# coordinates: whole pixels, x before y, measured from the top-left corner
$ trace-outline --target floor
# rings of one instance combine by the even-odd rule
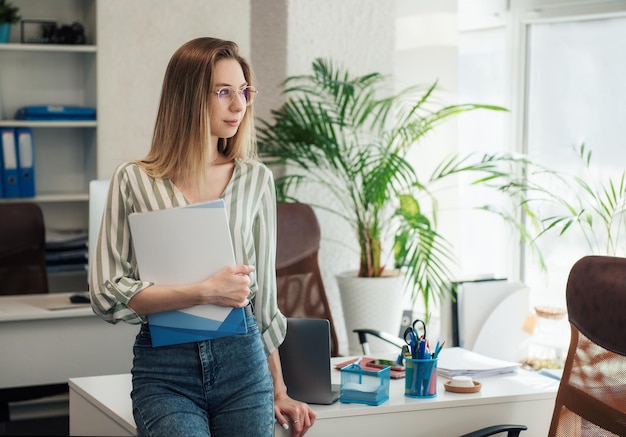
[[[69,436],[69,416],[59,416],[59,417],[32,419],[33,420],[23,420],[0,423],[0,436]]]

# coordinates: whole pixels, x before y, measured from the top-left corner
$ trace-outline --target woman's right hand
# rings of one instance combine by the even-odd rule
[[[239,308],[244,307],[249,304],[250,287],[251,282],[250,275],[255,271],[254,266],[242,265],[227,267],[219,271],[202,283],[202,292],[206,302],[222,306]]]
[[[247,306],[249,301],[251,279],[249,275],[255,271],[254,267],[245,265],[225,267],[206,280],[200,282],[181,286],[155,285],[149,286],[133,296],[128,302],[128,306],[140,315],[146,315],[166,311],[177,310],[203,304],[214,304],[227,307],[239,308]]]

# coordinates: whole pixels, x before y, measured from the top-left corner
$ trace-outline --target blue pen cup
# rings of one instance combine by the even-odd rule
[[[405,396],[417,398],[431,398],[437,396],[437,358],[417,359],[405,358]]]

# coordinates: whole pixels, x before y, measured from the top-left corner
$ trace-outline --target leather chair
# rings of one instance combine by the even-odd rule
[[[43,215],[39,206],[34,203],[19,202],[0,204],[0,294],[20,294],[43,293],[49,292],[45,255],[45,229]]]
[[[308,205],[301,203],[277,203],[277,243],[276,264],[278,305],[282,313],[288,317],[313,318],[329,319],[331,335],[331,356],[338,356],[338,339],[320,270],[318,260],[321,236],[319,224],[312,208]]]
[[[570,271],[566,292],[567,309],[571,332],[570,344],[556,400],[549,436],[626,436],[626,258],[599,256],[587,256],[577,261]]]

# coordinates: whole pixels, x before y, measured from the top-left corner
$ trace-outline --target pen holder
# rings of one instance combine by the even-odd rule
[[[370,405],[379,405],[389,399],[390,370],[389,366],[385,367],[378,371],[363,370],[358,364],[351,364],[341,369],[341,376],[340,399],[341,403],[360,403]]]
[[[431,398],[437,396],[437,358],[417,359],[405,358],[405,396],[419,398]]]

